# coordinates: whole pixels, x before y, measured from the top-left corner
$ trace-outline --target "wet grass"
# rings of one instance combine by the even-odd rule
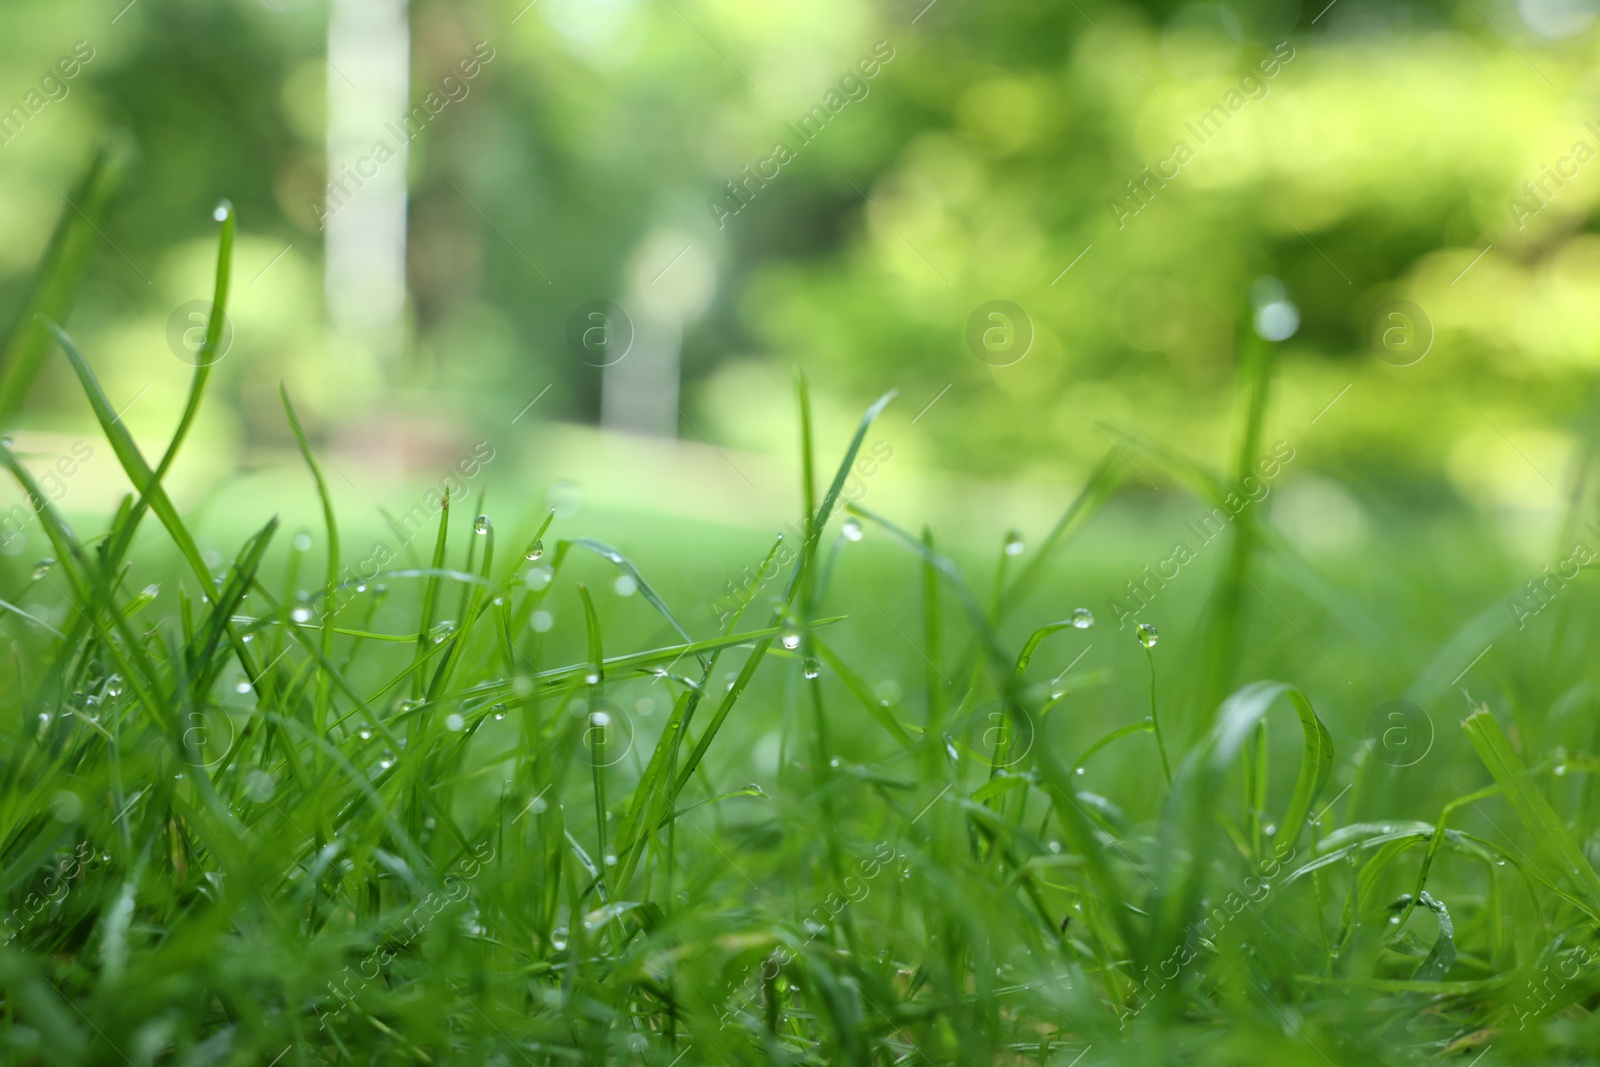
[[[631,558],[543,513],[500,516],[448,500],[423,558],[352,576],[317,453],[281,394],[326,524],[316,538],[285,538],[269,516],[230,560],[210,564],[164,486],[210,378],[203,350],[180,425],[153,464],[122,427],[86,359],[41,306],[41,328],[69,361],[134,492],[100,532],[81,536],[47,503],[38,516],[56,559],[34,585],[68,606],[59,626],[8,601],[2,626],[15,650],[0,672],[0,880],[6,908],[0,972],[8,1060],[38,1063],[944,1064],[1582,1062],[1596,1045],[1597,939],[1595,699],[1581,588],[1554,603],[1547,640],[1511,645],[1485,702],[1464,695],[1460,675],[1518,620],[1500,604],[1452,630],[1404,693],[1368,721],[1357,698],[1296,683],[1322,652],[1260,638],[1284,630],[1278,597],[1380,633],[1369,611],[1322,581],[1253,507],[1236,512],[1198,622],[1117,628],[1102,614],[1038,608],[1044,578],[1109,504],[1137,461],[1220,508],[1261,463],[1273,368],[1266,348],[1242,359],[1245,415],[1234,469],[1216,473],[1155,443],[1125,435],[1036,544],[1010,538],[993,558],[958,567],[933,532],[843,500],[842,489],[883,398],[832,458],[813,437],[805,382],[797,383],[798,517],[713,626],[675,612]],[[134,535],[155,524],[181,571],[149,587]],[[1091,713],[1089,694],[1110,682],[1148,705],[1114,725]],[[223,209],[210,349],[220,340],[235,219]],[[1112,666],[1076,666],[1090,639],[1124,644]],[[1383,692],[1397,672],[1377,657],[1351,691]],[[0,462],[36,500],[48,499],[8,447]],[[1388,580],[1389,595],[1423,595],[1403,574]]]

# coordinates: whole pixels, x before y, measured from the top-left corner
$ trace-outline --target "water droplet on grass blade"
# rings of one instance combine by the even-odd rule
[[[1136,628],[1136,637],[1140,644],[1148,650],[1156,646],[1158,639],[1158,632],[1153,625],[1146,623],[1139,623]]]
[[[477,534],[482,535],[487,533],[491,525],[491,521],[487,515],[481,514],[476,519],[474,525],[474,529]]]
[[[1015,556],[1022,554],[1025,549],[1025,543],[1020,531],[1014,529],[1007,532],[1003,548],[1006,555]]]
[[[841,531],[845,539],[852,542],[859,542],[863,536],[863,531],[859,521],[853,517],[849,517],[844,520]]]
[[[36,564],[33,570],[33,576],[34,580],[42,579],[55,563],[54,558],[49,557],[45,557]]]
[[[307,534],[302,532],[296,535],[293,541],[293,546],[295,550],[303,552],[309,550],[312,544],[312,538]]]
[[[305,606],[298,606],[291,611],[291,617],[294,622],[299,623],[305,623],[310,621],[312,617],[312,612],[310,608]]]
[[[111,675],[108,679],[106,685],[106,692],[108,696],[113,697],[120,696],[123,691],[123,681],[119,675]]]
[[[800,646],[802,636],[798,626],[794,619],[786,618],[782,623],[780,639],[782,646],[788,650],[795,650]]]
[[[445,719],[445,723],[446,729],[452,732],[459,732],[464,729],[465,721],[461,715],[456,713],[451,713]]]
[[[808,657],[804,663],[803,672],[806,679],[815,679],[819,677],[821,672],[821,668],[820,661],[814,657]]]
[[[542,539],[534,542],[525,555],[525,559],[529,561],[537,561],[542,557],[544,550]]]
[[[1078,629],[1088,629],[1094,625],[1094,617],[1091,611],[1086,608],[1080,607],[1073,611],[1071,617],[1072,626]]]

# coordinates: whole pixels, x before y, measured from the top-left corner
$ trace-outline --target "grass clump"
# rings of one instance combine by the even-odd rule
[[[847,475],[884,398],[867,411],[830,479],[818,479],[807,394],[800,383],[801,519],[777,583],[747,583],[714,632],[687,627],[627,555],[535,515],[507,549],[494,516],[446,499],[429,559],[363,580],[344,578],[336,510],[287,392],[282,402],[323,507],[323,570],[313,579],[305,544],[286,546],[272,517],[221,566],[209,565],[163,485],[202,401],[210,370],[204,351],[172,442],[152,465],[127,433],[68,334],[49,324],[134,490],[99,534],[82,539],[47,502],[38,512],[57,561],[44,576],[69,607],[60,628],[10,603],[5,625],[18,655],[0,678],[0,875],[6,906],[0,976],[6,1058],[25,1063],[1029,1064],[1576,1060],[1593,1046],[1600,883],[1592,866],[1595,758],[1533,748],[1532,712],[1512,731],[1481,706],[1463,724],[1476,759],[1451,762],[1473,785],[1453,796],[1383,757],[1383,733],[1340,755],[1327,722],[1301,687],[1241,677],[1251,576],[1285,550],[1251,512],[1240,516],[1201,630],[1214,637],[1193,677],[1167,672],[1152,626],[1137,630],[1149,660],[1149,715],[1090,736],[1076,702],[1095,675],[1068,667],[1094,621],[1084,610],[1022,618],[1043,566],[1103,509],[1125,473],[1121,449],[1106,459],[1019,571],[1002,549],[986,600],[927,532],[840,500]],[[903,552],[891,646],[921,689],[893,705],[866,680],[836,608],[841,548],[864,528]],[[615,648],[585,576],[626,576],[656,620],[657,644]],[[719,777],[722,749],[749,744],[777,716],[793,743],[766,785]],[[154,516],[183,572],[160,589],[140,585],[134,535]],[[1257,461],[1272,367],[1251,359],[1240,472]],[[1125,442],[1211,500],[1227,493],[1229,480],[1131,437]],[[209,347],[221,337],[235,219],[224,208]],[[559,594],[574,598],[571,630],[529,625]],[[1128,769],[1089,792],[1082,771],[1120,753]],[[46,500],[24,464],[0,448],[0,462],[35,500]],[[669,706],[651,725],[629,712],[645,692]]]

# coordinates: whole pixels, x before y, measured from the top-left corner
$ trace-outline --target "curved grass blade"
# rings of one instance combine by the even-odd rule
[[[1223,779],[1278,698],[1286,697],[1298,717],[1303,737],[1301,765],[1290,801],[1281,821],[1280,842],[1292,845],[1303,830],[1312,805],[1331,772],[1333,744],[1329,734],[1302,691],[1283,683],[1257,682],[1238,690],[1219,708],[1215,725],[1204,742],[1187,756],[1177,772],[1160,831],[1162,847],[1151,911],[1155,919],[1143,964],[1161,960],[1180,945],[1194,916],[1199,913],[1205,880],[1216,851],[1216,810]]]
[[[132,482],[143,494],[203,586],[210,585],[210,574],[195,543],[168,496],[112,407],[92,369],[66,333],[54,323],[46,320],[46,326],[66,354],[85,391],[95,415],[120,463]]]
[[[48,350],[50,336],[41,319],[65,321],[92,253],[99,240],[100,227],[115,196],[131,170],[138,150],[131,136],[119,131],[106,135],[57,223],[29,300],[0,353],[0,419],[7,419],[19,408]]]
[[[880,700],[875,696],[862,678],[854,672],[832,648],[813,637],[810,644],[823,661],[831,667],[869,714],[900,744],[909,748],[913,745],[913,740]]]
[[[1538,788],[1498,722],[1486,708],[1481,707],[1463,720],[1462,727],[1495,781],[1502,787],[1509,802],[1528,832],[1531,846],[1543,859],[1543,872],[1550,881],[1567,886],[1592,920],[1600,921],[1600,877],[1549,802]]]
[[[331,662],[333,653],[333,620],[339,608],[334,603],[341,560],[338,526],[327,484],[312,454],[312,448],[294,409],[285,385],[280,383],[279,391],[286,415],[304,461],[311,472],[321,504],[328,541],[325,586],[325,596],[330,607],[325,610],[326,623],[322,628],[322,657]],[[316,700],[313,721],[320,728],[326,727],[332,688],[326,674],[318,675]]]
[[[663,600],[634,564],[617,549],[600,541],[586,538],[578,538],[567,543],[594,553],[614,564],[634,581],[641,595],[674,629],[687,643],[693,643],[693,637],[672,613]]]

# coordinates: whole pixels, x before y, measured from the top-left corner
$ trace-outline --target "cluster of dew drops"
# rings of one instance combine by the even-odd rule
[[[791,616],[784,619],[780,637],[784,649],[795,650],[801,645],[802,636],[799,626]],[[1026,543],[1020,530],[1012,529],[1006,533],[1003,543],[1003,553],[1009,557],[1019,556],[1025,551]],[[1153,649],[1159,640],[1155,625],[1141,622],[1136,625],[1135,636],[1139,644],[1147,650]],[[1094,614],[1085,606],[1073,610],[1068,620],[1074,628],[1085,631],[1095,624]],[[863,540],[863,530],[857,518],[847,516],[842,525],[841,534],[846,541],[857,542]],[[808,657],[805,663],[806,678],[816,678],[820,672],[815,660]]]

